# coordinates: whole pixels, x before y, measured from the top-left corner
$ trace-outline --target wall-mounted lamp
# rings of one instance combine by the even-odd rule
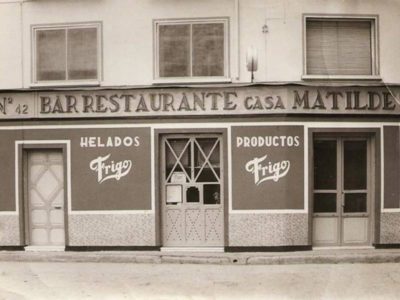
[[[246,59],[246,63],[247,69],[250,73],[251,71],[251,81],[253,84],[254,78],[254,72],[257,71],[258,67],[258,59],[257,50],[253,47],[249,47],[247,50]]]

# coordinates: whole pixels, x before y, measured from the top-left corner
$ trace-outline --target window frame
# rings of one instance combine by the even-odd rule
[[[49,24],[31,25],[31,63],[32,69],[31,78],[31,87],[42,86],[74,86],[78,85],[97,86],[99,85],[103,78],[103,53],[102,44],[103,46],[102,37],[102,22],[98,21],[97,22],[73,23]],[[58,30],[79,29],[83,29],[86,28],[95,28],[97,31],[97,78],[92,79],[64,80],[37,80],[37,32],[44,30]],[[68,55],[66,51],[66,63]],[[69,71],[66,67],[66,73]],[[68,46],[66,43],[66,47],[68,50]]]
[[[301,78],[305,80],[310,79],[319,79],[356,80],[381,80],[379,64],[379,15],[352,15],[322,14],[303,14],[303,35],[302,33],[303,41],[303,73]],[[323,75],[307,74],[307,20],[320,21],[366,21],[370,22],[371,26],[371,75]]]
[[[211,82],[209,83],[218,82],[231,82],[229,64],[230,60],[229,43],[229,17],[222,17],[220,18],[207,18],[185,19],[159,19],[153,20],[153,84],[183,83],[200,83]],[[170,77],[160,77],[159,72],[159,25],[182,25],[205,24],[216,24],[214,23],[223,24],[224,28],[224,64],[223,68],[224,72],[224,76],[192,76]],[[192,49],[192,38],[190,41],[190,46]],[[191,53],[190,60],[191,58],[191,64],[193,58]]]

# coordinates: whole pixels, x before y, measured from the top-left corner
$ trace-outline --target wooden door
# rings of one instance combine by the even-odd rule
[[[163,246],[186,247],[184,246],[197,247],[224,246],[224,241],[223,227],[224,215],[222,140],[221,135],[170,135],[163,137],[162,144],[162,218]]]

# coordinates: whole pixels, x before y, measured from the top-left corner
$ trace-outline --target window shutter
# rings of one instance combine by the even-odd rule
[[[68,79],[73,80],[94,79],[98,77],[97,74],[97,28],[77,28],[75,29],[68,29],[67,33],[68,49],[68,56],[67,60],[68,64]]]
[[[306,27],[306,42],[307,74],[312,75],[372,75],[371,27],[371,21],[366,21],[307,20]]]
[[[190,76],[190,25],[163,25],[159,27],[159,72],[161,77],[171,77]]]
[[[227,76],[226,71],[226,63],[228,54],[226,47],[226,22],[222,20],[209,21],[197,20],[192,21],[166,22],[161,21],[156,28],[157,48],[157,65],[156,76],[161,78],[186,77],[190,78],[211,77],[222,77]]]
[[[66,80],[66,64],[65,55],[66,57],[65,29],[59,30],[43,30],[38,31],[36,36],[37,42],[36,48],[37,54],[37,80]]]
[[[46,81],[90,80],[96,80],[99,76],[99,58],[100,54],[99,43],[99,27],[94,25],[78,27],[79,26],[57,26],[53,28],[39,28],[35,29],[35,59],[36,73],[35,82]]]
[[[194,24],[193,27],[192,39],[193,47],[193,76],[224,76],[224,25],[220,23],[215,24]]]

